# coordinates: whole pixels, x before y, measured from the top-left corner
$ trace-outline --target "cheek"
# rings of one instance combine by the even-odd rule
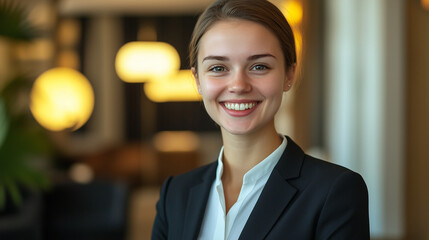
[[[205,109],[209,116],[217,123],[218,123],[217,118],[217,110],[216,104],[217,106],[217,100],[219,96],[222,91],[218,84],[214,84],[213,82],[208,81],[204,81],[200,83],[201,94]]]
[[[220,85],[218,81],[213,81],[205,79],[200,83],[201,90],[201,94],[203,98],[203,99],[210,100],[216,99],[221,93],[223,88],[221,84]]]
[[[266,84],[261,84],[259,87],[260,90],[263,95],[267,97],[276,98],[281,98],[283,95],[283,86],[282,82],[278,81],[268,81],[270,82],[266,82]]]

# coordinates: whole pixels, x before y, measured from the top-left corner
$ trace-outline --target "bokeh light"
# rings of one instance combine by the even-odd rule
[[[151,101],[156,102],[169,102],[192,101],[197,101],[201,100],[201,96],[198,93],[194,78],[190,70],[179,70],[176,75],[168,77],[167,79],[163,79],[156,81],[152,81],[145,83],[144,87],[144,91],[146,95]]]
[[[160,79],[176,73],[180,67],[180,58],[175,48],[168,44],[163,42],[156,42],[137,41],[133,42],[130,42],[121,47],[117,53],[115,65],[118,76],[125,82],[142,82]]]
[[[94,105],[94,95],[92,87],[86,77],[77,71],[69,68],[54,68],[43,73],[36,79],[31,92],[31,104],[30,108],[33,115],[37,121],[44,127],[52,131],[59,131],[68,129],[75,130],[81,127],[89,118],[92,112]]]
[[[424,9],[425,8],[427,10],[429,10],[429,0],[421,0],[421,3]]]
[[[87,164],[83,163],[75,163],[70,167],[69,174],[70,177],[73,181],[84,184],[91,182],[93,180],[94,176],[93,170]]]
[[[154,137],[154,145],[156,150],[162,152],[187,152],[196,151],[199,146],[199,139],[197,134],[193,132],[189,131],[163,131],[157,133]]]
[[[303,14],[303,8],[301,2],[294,0],[287,0],[282,2],[281,9],[282,12],[285,16],[289,23],[292,27],[297,25],[301,23],[302,22]]]

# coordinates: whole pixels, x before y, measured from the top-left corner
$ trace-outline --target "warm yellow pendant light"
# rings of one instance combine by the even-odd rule
[[[36,79],[31,92],[31,104],[30,108],[33,115],[40,124],[47,129],[54,131],[59,131],[68,129],[75,130],[81,127],[89,118],[92,112],[94,105],[94,95],[92,87],[86,77],[77,71],[69,68],[54,68],[43,73]]]
[[[121,47],[117,53],[115,65],[117,74],[123,81],[132,83],[139,82],[153,81],[166,78],[170,75],[174,75],[180,68],[180,58],[175,48],[168,44],[163,42],[156,42],[136,41],[134,42],[130,42]]]
[[[198,92],[196,87],[195,80],[190,70],[180,70],[175,76],[171,76],[164,80],[154,81],[148,82],[144,84],[144,91],[146,95],[151,101],[156,102],[169,102],[192,101],[198,101],[202,99]]]

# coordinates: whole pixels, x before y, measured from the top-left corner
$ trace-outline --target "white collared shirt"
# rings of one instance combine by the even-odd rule
[[[283,135],[283,140],[280,146],[266,158],[246,173],[243,178],[243,184],[236,203],[230,209],[226,215],[226,210],[224,192],[221,178],[223,171],[223,164],[222,160],[223,152],[222,146],[218,159],[218,163],[215,182],[212,185],[206,207],[205,214],[198,239],[207,240],[211,239],[216,240],[234,240],[238,239],[268,179],[272,171],[286,148],[287,141]]]

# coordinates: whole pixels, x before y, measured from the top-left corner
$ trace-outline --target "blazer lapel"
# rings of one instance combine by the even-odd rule
[[[288,142],[286,149],[270,176],[251,214],[244,227],[239,239],[264,239],[282,214],[287,206],[293,198],[297,191],[293,186],[289,184],[287,180],[299,177],[301,166],[303,161],[304,153],[291,139],[287,137]]]
[[[208,200],[210,189],[214,180],[217,166],[217,162],[212,164],[212,165],[204,175],[202,181],[190,189],[189,196],[186,208],[186,212],[183,233],[183,239],[197,239],[200,230],[204,215],[206,206]]]

